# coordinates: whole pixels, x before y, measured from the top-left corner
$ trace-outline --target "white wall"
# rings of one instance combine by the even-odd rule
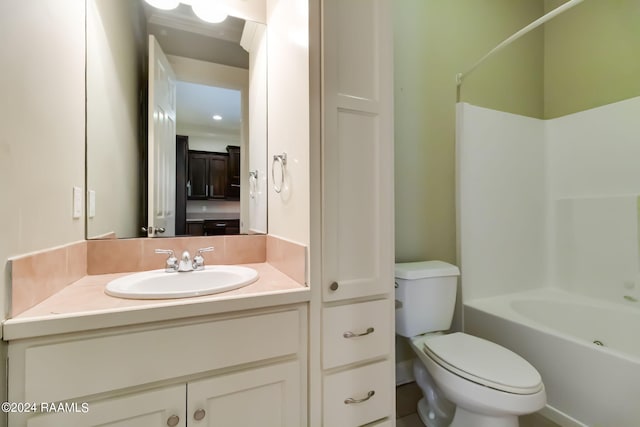
[[[215,137],[203,135],[196,131],[192,131],[188,127],[177,125],[177,135],[185,135],[189,137],[189,150],[194,150],[227,153],[227,146],[230,145],[238,146],[241,142],[239,138],[225,137]]]
[[[265,0],[223,0],[228,10],[230,15],[254,22],[266,22],[266,4]]]
[[[267,155],[268,142],[267,137],[267,106],[264,100],[268,99],[267,84],[267,34],[264,26],[255,26],[255,30],[249,50],[249,72],[250,76],[249,93],[249,116],[251,125],[249,131],[249,171],[257,171],[258,179],[251,184],[247,179],[245,188],[249,189],[250,195],[248,200],[249,216],[249,232],[256,233],[267,233],[267,204],[268,186],[267,172],[268,168]]]
[[[310,223],[309,210],[309,61],[308,34],[308,2],[301,0],[267,0],[268,74],[268,161],[269,169],[268,176],[271,180],[271,166],[274,154],[281,154],[285,152],[288,155],[284,187],[279,195],[273,189],[273,183],[269,184],[268,211],[268,228],[269,234],[305,245],[309,244]],[[275,179],[280,181],[280,172],[278,168]]]
[[[87,0],[87,188],[96,192],[96,215],[88,220],[88,237],[97,236],[112,232],[121,237],[129,237],[138,235],[139,218],[142,200],[139,182],[141,136],[140,131],[140,91],[143,83],[144,61],[146,54],[145,34],[140,34],[138,29],[143,13],[139,5],[128,0]]]
[[[542,120],[506,113],[465,104],[458,104],[457,131],[457,195],[459,250],[459,263],[462,273],[463,299],[469,300],[539,287],[546,283],[547,211],[544,130],[544,124]]]
[[[4,272],[0,300],[5,305],[8,285],[6,259],[11,256],[84,239],[84,215],[78,219],[72,219],[72,186],[84,188],[85,122],[84,106],[85,98],[84,82],[85,62],[84,31],[85,23],[85,0],[35,0],[31,1],[5,0],[0,3],[0,57],[2,73],[0,80],[0,130],[0,223],[3,227],[0,236],[0,258]]]

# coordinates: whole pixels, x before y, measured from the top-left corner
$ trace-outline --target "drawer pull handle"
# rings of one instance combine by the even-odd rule
[[[175,427],[179,424],[180,420],[180,419],[177,415],[173,415],[169,417],[167,421],[167,425],[170,427]]]
[[[332,282],[330,286],[330,290],[335,291],[337,290],[339,286],[337,282]]]
[[[194,419],[197,421],[203,420],[206,414],[206,413],[204,409],[199,409],[194,412]]]
[[[370,334],[374,332],[374,328],[373,327],[369,327],[365,332],[358,334],[354,333],[350,331],[345,332],[343,335],[344,338],[351,338],[365,336]]]
[[[364,402],[368,400],[373,396],[374,396],[375,392],[376,391],[372,390],[367,393],[367,396],[361,399],[348,398],[344,400],[345,405],[346,404],[355,404]]]

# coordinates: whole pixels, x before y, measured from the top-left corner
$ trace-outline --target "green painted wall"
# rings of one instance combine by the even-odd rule
[[[502,40],[567,0],[394,0],[395,88],[396,260],[400,262],[424,259],[440,259],[455,263],[455,109],[456,95],[455,74],[466,69]],[[586,0],[525,36],[489,59],[464,81],[460,94],[463,101],[489,108],[533,117],[552,118],[603,105],[640,95],[640,0]]]
[[[580,4],[545,24],[544,32],[545,46],[544,65],[545,81],[544,88],[545,92],[544,113],[545,118],[552,118],[619,101],[640,95],[640,0],[586,0]],[[548,11],[562,4],[565,0],[545,0],[545,10]]]
[[[543,14],[543,0],[394,0],[395,98],[395,138],[396,260],[400,262],[435,259],[456,263],[455,212],[455,132],[456,74],[466,69],[502,40]],[[537,29],[488,61],[465,81],[461,94],[463,101],[500,110],[537,117],[543,115],[543,31]]]

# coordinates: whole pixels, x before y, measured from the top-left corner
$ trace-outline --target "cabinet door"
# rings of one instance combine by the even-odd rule
[[[227,165],[228,157],[223,155],[213,154],[209,158],[208,175],[209,191],[208,198],[225,198],[227,185]]]
[[[323,25],[324,89],[324,182],[323,273],[322,284],[324,301],[332,301],[393,292],[394,237],[393,156],[393,98],[391,10],[389,0],[325,0]]]
[[[203,236],[204,234],[204,222],[190,222],[192,223],[187,223],[187,234],[191,236]]]
[[[240,234],[240,227],[239,220],[226,220],[226,225],[225,234],[228,235],[236,235]]]
[[[188,167],[188,136],[178,135],[176,137],[176,208],[175,231],[176,236],[187,234],[186,213],[187,195]]]
[[[78,401],[78,412],[68,412],[50,413],[30,418],[27,422],[27,427],[47,427],[54,426],[77,427],[165,427],[169,425],[177,427],[186,427],[186,384],[175,386],[171,386],[161,389],[93,402],[88,404],[85,413],[82,412],[82,403]]]
[[[229,154],[228,163],[228,172],[227,187],[226,198],[236,200],[240,199],[240,147],[234,146],[228,146],[227,150]]]
[[[190,190],[188,193],[188,199],[207,199],[208,183],[209,179],[208,174],[208,157],[206,154],[194,153],[189,153],[189,164],[188,162],[189,176]]]
[[[208,236],[219,235],[225,235],[226,231],[227,223],[223,220],[204,220],[204,235]]]
[[[213,378],[192,382],[187,385],[187,414],[189,426],[217,427],[224,426],[261,427],[298,427],[307,424],[301,410],[303,392],[301,386],[299,361],[292,361],[271,366],[218,376]]]

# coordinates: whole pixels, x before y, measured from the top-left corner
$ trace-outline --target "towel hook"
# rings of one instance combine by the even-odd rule
[[[277,193],[281,193],[284,183],[285,177],[285,173],[287,161],[287,156],[286,152],[281,153],[283,154],[273,155],[272,172],[272,178],[274,191]],[[281,178],[279,187],[275,184],[275,169],[276,163],[279,163],[281,168]]]

